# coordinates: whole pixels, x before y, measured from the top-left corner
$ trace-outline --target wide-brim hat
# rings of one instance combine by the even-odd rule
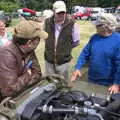
[[[42,25],[38,22],[33,21],[29,20],[23,20],[18,24],[17,24],[14,30],[16,36],[22,38],[28,39],[31,38],[38,37],[42,39],[46,39],[48,36],[48,34],[43,30]]]

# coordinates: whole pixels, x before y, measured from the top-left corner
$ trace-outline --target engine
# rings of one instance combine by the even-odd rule
[[[115,95],[113,96],[109,96],[111,97],[106,99],[100,98],[99,98],[93,95],[91,96],[87,96],[84,92],[76,91],[60,91],[54,90],[56,91],[49,91],[49,95],[48,92],[48,91],[43,94],[33,101],[30,102],[22,113],[21,120],[119,120],[120,116],[119,111],[120,113],[120,105],[119,96]],[[30,113],[31,115],[31,116],[29,115]]]

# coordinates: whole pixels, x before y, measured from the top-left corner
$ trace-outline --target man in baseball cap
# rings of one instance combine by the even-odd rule
[[[53,5],[53,9],[55,13],[64,12],[66,12],[66,6],[64,2],[65,1],[56,1]]]
[[[67,14],[66,6],[64,1],[57,1],[53,3],[53,11],[54,15],[51,17],[46,19],[45,22],[45,30],[49,35],[45,42],[45,74],[47,75],[54,74],[58,74],[64,76],[64,78],[65,78],[63,82],[67,84],[69,80],[70,76],[70,66],[72,58],[72,53],[71,53],[73,48],[79,45],[80,37],[79,31],[79,27],[75,20],[73,20],[69,14]]]

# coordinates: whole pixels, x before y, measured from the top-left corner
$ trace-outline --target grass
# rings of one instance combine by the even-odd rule
[[[85,46],[89,39],[92,34],[95,33],[95,28],[91,23],[90,21],[77,21],[78,24],[80,29],[80,45],[78,47],[74,48],[72,53],[75,60],[76,60],[80,53],[81,49]]]
[[[11,26],[13,27],[14,26],[18,23],[19,23],[20,20],[16,19],[12,19],[12,23]]]
[[[12,19],[12,22],[9,27],[6,28],[6,31],[14,33],[13,32],[14,26],[19,23],[20,20],[18,19]]]

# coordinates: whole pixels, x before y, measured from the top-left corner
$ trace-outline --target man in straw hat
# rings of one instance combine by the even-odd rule
[[[0,62],[0,92],[1,96],[0,100],[1,100],[6,97],[11,96],[18,95],[16,94],[22,91],[22,90],[35,83],[39,81],[40,81],[41,75],[41,70],[38,62],[34,51],[36,48],[41,38],[42,39],[46,39],[48,35],[47,34],[47,33],[42,30],[40,25],[38,22],[23,20],[15,27],[14,32],[14,34],[13,39],[11,43],[6,45],[1,45],[0,48],[0,53],[1,57]]]
[[[81,68],[87,63],[89,63],[88,80],[90,82],[99,84],[107,86],[109,86],[108,91],[111,93],[118,93],[120,90],[119,88],[120,84],[120,34],[116,32],[114,32],[116,28],[117,24],[116,17],[111,14],[107,13],[102,13],[97,19],[97,20],[93,22],[97,30],[97,33],[92,36],[88,43],[84,48],[81,53],[79,57],[72,76],[72,81],[75,81],[78,76],[82,76],[81,72]]]

